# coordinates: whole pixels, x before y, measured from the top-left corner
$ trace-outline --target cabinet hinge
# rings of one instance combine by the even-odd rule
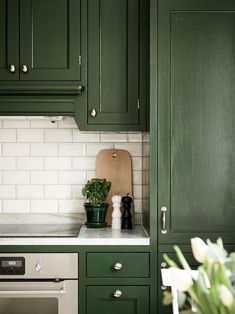
[[[137,108],[140,109],[140,99],[137,99]]]
[[[80,54],[79,56],[78,59],[78,63],[80,67],[82,63],[82,58]]]

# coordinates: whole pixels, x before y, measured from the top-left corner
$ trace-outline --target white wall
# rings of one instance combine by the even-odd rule
[[[131,153],[133,165],[133,182],[135,213],[140,213],[142,205],[142,167],[148,153],[148,140],[142,133],[108,132],[80,132],[72,118],[67,118],[54,124],[47,120],[24,117],[0,120],[0,212],[9,213],[84,213],[83,205],[84,200],[81,194],[81,190],[86,180],[95,176],[95,162],[97,153],[103,149],[111,148],[124,149]]]

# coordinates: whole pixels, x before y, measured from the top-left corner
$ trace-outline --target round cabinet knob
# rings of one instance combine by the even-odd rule
[[[113,267],[115,270],[121,270],[123,266],[121,263],[118,262],[114,264]]]
[[[39,272],[41,269],[41,264],[39,263],[37,263],[35,267],[35,270]]]
[[[12,74],[13,73],[17,70],[16,69],[15,65],[11,64],[13,65],[10,65],[9,70]]]
[[[120,298],[122,295],[122,291],[120,290],[116,290],[115,292],[114,290],[113,296],[116,298]]]
[[[93,108],[90,113],[90,116],[94,118],[96,117],[97,113],[96,109]]]
[[[27,73],[28,72],[28,68],[27,65],[22,65],[21,70],[23,71],[21,72]]]

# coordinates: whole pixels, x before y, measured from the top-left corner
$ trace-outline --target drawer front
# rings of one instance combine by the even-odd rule
[[[137,277],[141,278],[145,277],[149,277],[149,253],[87,253],[87,277],[92,277],[96,278],[101,277],[112,278],[133,277]]]

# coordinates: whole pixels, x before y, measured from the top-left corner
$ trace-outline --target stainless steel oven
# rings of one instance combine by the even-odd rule
[[[5,314],[78,314],[78,254],[58,253],[48,253],[36,254],[0,254],[0,313]]]

